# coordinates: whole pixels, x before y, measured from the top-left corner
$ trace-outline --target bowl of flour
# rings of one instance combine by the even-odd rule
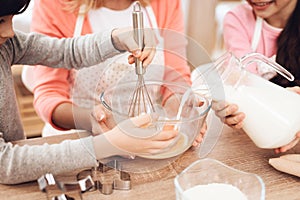
[[[175,177],[174,181],[176,194],[176,200],[220,200],[265,200],[265,186],[263,181],[258,175],[241,171],[228,166],[221,162],[214,159],[205,158],[196,161],[189,166],[179,174]]]

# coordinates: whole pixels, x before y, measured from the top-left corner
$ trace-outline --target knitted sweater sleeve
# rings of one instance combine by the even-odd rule
[[[27,145],[21,146],[16,145],[14,146],[10,143],[5,143],[5,141],[0,138],[0,159],[1,163],[0,174],[0,184],[16,184],[35,180],[46,173],[51,173],[55,175],[61,174],[75,170],[93,167],[97,164],[93,147],[92,138],[89,137],[76,140],[67,140],[59,144],[54,144],[50,145],[48,144],[31,146]]]
[[[31,65],[36,63],[56,67],[64,67],[73,66],[77,68],[94,65],[108,57],[115,55],[119,53],[112,45],[110,37],[111,31],[100,34],[88,35],[72,39],[60,39],[52,38],[38,34],[32,33],[28,35],[20,32],[16,32],[15,37],[7,41],[2,47],[3,58],[5,58],[3,64],[7,62],[7,65],[20,64],[27,64]],[[1,165],[0,172],[0,183],[11,184],[19,183],[34,180],[45,173],[50,172],[54,174],[58,174],[78,169],[95,166],[96,162],[92,138],[88,137],[83,139],[71,141],[66,141],[60,144],[55,145],[29,146],[14,146],[0,137],[0,161]],[[12,134],[18,134],[11,132],[13,130],[2,128],[4,138],[13,138]],[[10,114],[8,109],[7,114]],[[11,92],[7,95],[13,94]],[[20,116],[13,116],[16,118]]]
[[[69,69],[73,68],[78,69],[94,65],[120,53],[120,51],[116,50],[113,45],[111,39],[111,30],[110,30],[96,34],[89,34],[81,37],[71,38],[65,38],[59,39],[35,33],[25,34],[17,31],[15,37],[11,41],[16,55],[14,58],[14,64],[25,64],[32,65],[37,64],[50,66],[54,68],[65,68]]]

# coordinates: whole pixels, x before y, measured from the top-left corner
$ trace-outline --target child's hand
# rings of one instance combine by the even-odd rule
[[[297,133],[294,140],[288,144],[279,148],[277,148],[274,150],[276,154],[277,153],[283,153],[287,151],[297,145],[300,139],[300,131],[298,132]]]
[[[246,118],[245,114],[241,112],[237,112],[238,110],[238,106],[235,104],[230,104],[226,102],[222,101],[217,101],[219,102],[213,102],[212,104],[212,108],[215,112],[216,116],[218,116],[224,123],[233,128],[238,129],[242,128],[243,124],[243,120]]]
[[[103,133],[108,131],[112,129],[116,126],[116,124],[111,113],[112,112],[109,112],[104,108],[102,104],[98,104],[100,105],[95,106],[93,110],[91,115],[92,133],[95,135]]]
[[[134,39],[133,29],[131,28],[119,28],[121,29],[116,29],[112,31],[112,40],[115,47],[117,49],[121,51],[128,51],[132,53],[133,54],[129,56],[128,61],[131,64],[135,63],[134,62],[134,58],[137,58],[142,61],[143,65],[144,66],[148,66],[151,62],[156,52],[156,48],[157,42],[155,35],[152,29],[144,29],[144,48],[140,50],[138,45]]]
[[[294,92],[298,94],[300,94],[300,87],[299,86],[296,86],[292,87],[287,87],[286,89]]]
[[[151,128],[153,117],[153,116],[146,114],[137,117],[131,118],[120,123],[116,127],[109,131],[103,134],[108,142],[115,148],[119,150],[119,155],[125,155],[123,154],[132,155],[153,154],[158,153],[168,147],[172,143],[174,138],[178,135],[178,131],[174,130],[162,130],[160,133],[156,128]]]
[[[199,145],[202,141],[205,134],[207,130],[207,124],[205,121],[204,123],[200,131],[200,132],[193,143],[193,147],[194,145],[195,147]]]
[[[178,111],[178,109],[180,105],[180,99],[174,95],[173,95],[169,97],[165,103],[164,108],[168,109],[168,112],[172,114],[170,115],[176,115]],[[207,129],[207,124],[208,123],[204,122],[202,127],[194,142],[193,141],[193,146],[197,146],[201,143],[205,133],[206,133]],[[203,104],[203,102],[199,102],[199,106],[200,108]]]
[[[296,135],[294,140],[288,144],[279,148],[276,148],[275,151],[274,149],[275,153],[283,153],[294,147],[299,141],[300,139],[300,130]],[[300,87],[298,86],[294,86],[296,87],[290,87],[286,88],[286,89],[294,92],[298,94],[300,94]]]

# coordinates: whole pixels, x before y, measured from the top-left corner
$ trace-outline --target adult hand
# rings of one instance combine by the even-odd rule
[[[229,104],[228,102],[222,101],[213,101],[212,106],[212,108],[215,112],[216,116],[218,116],[224,123],[233,128],[238,129],[242,128],[243,124],[243,120],[245,119],[245,114],[241,112],[238,112],[238,106],[235,104]]]
[[[133,64],[135,59],[133,58],[138,58],[143,64],[143,66],[146,66],[150,64],[156,52],[156,48],[157,42],[155,35],[155,34],[152,29],[143,29],[144,31],[144,47],[143,49],[139,49],[139,47],[137,43],[134,38],[134,34],[133,29],[128,27],[129,28],[125,28],[115,29],[112,32],[112,40],[115,47],[117,49],[121,51],[128,51],[132,53],[132,54],[128,59],[129,64]]]

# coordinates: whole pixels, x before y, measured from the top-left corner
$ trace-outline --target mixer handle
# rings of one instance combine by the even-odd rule
[[[144,46],[144,34],[143,27],[144,29],[143,18],[143,14],[141,5],[139,1],[136,1],[133,6],[132,18],[133,18],[134,37],[134,38],[138,45],[141,50],[143,50]],[[143,75],[145,72],[145,70],[143,66],[142,67],[142,63],[139,59],[135,59],[136,74],[139,75]]]

